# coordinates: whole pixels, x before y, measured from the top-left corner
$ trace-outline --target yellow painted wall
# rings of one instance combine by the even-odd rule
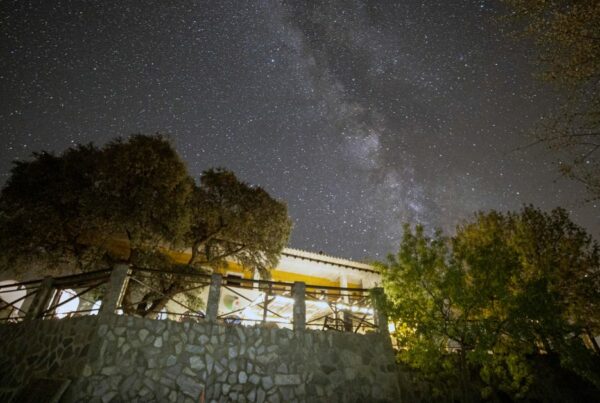
[[[299,273],[294,273],[278,270],[276,268],[271,271],[271,278],[273,281],[290,282],[301,281],[309,285],[324,286],[340,287],[339,281],[332,281],[328,279],[314,276],[310,276]],[[232,262],[228,262],[226,268],[216,270],[221,274],[225,275],[229,272],[240,273],[246,279],[252,279],[252,271],[246,270],[239,264]],[[124,256],[128,254],[128,240],[112,239],[109,247],[115,254]],[[191,254],[186,252],[181,252],[169,250],[163,251],[177,263],[186,264],[189,260]],[[348,283],[348,288],[358,288],[362,285],[355,283]]]
[[[311,285],[330,286],[339,287],[339,282],[317,277],[304,275],[297,273],[292,273],[285,271],[280,271],[274,268],[271,273],[272,280],[276,281],[289,282],[301,281]]]
[[[309,276],[298,273],[293,273],[275,269],[271,270],[271,281],[291,282],[301,281],[311,285],[330,286],[339,287],[339,282],[313,276]],[[233,262],[228,262],[227,268],[218,272],[226,276],[227,272],[233,272],[242,274],[244,278],[248,279],[252,278],[252,274],[250,270],[246,270],[240,265]]]

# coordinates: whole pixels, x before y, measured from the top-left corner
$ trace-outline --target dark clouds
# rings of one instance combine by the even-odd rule
[[[505,37],[495,19],[499,14],[490,1],[397,2],[233,2],[3,2],[2,7],[0,78],[1,172],[6,177],[11,159],[25,157],[34,149],[62,150],[74,142],[107,142],[111,137],[135,132],[169,132],[194,175],[211,166],[225,166],[288,202],[295,226],[291,245],[356,258],[374,257],[393,250],[399,241],[401,221],[419,222],[448,229],[478,209],[513,209],[530,202],[548,209],[560,204],[573,210],[574,218],[599,234],[598,208],[578,203],[584,196],[575,184],[559,178],[545,150],[510,151],[528,142],[525,134],[557,97],[531,80],[531,51]]]

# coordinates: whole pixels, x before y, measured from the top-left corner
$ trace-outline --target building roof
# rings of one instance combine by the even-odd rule
[[[375,273],[378,273],[373,266],[365,263],[362,263],[346,259],[332,256],[321,253],[317,253],[293,248],[286,248],[281,252],[282,256],[292,257],[309,260],[317,262],[327,263],[344,267],[359,270]]]

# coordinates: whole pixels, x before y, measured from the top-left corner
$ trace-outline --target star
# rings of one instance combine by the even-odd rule
[[[551,154],[534,149],[513,152],[528,142],[526,135],[562,97],[532,81],[531,48],[517,44],[496,24],[503,11],[495,3],[479,1],[348,3],[334,0],[314,3],[268,1],[256,3],[229,1],[201,4],[178,1],[151,7],[142,2],[70,2],[60,5],[54,2],[8,0],[2,9],[0,72],[0,124],[3,129],[0,142],[0,184],[9,178],[10,162],[42,149],[59,152],[77,143],[103,144],[119,135],[160,132],[169,135],[194,177],[210,167],[229,167],[244,181],[264,188],[275,197],[286,201],[294,224],[291,246],[365,261],[397,250],[404,222],[450,231],[478,210],[514,210],[529,202],[546,209],[558,206],[570,207],[575,221],[586,226],[596,238],[600,233],[597,205],[576,202],[586,198],[584,188],[558,175]]]

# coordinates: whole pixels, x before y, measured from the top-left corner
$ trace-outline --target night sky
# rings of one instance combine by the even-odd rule
[[[192,1],[167,2],[151,1],[0,1],[0,184],[6,181],[12,160],[26,158],[34,151],[44,149],[59,152],[77,142],[102,144],[118,135],[167,133],[195,176],[210,167],[227,167],[247,182],[263,186],[270,194],[287,202],[294,225],[290,246],[356,259],[378,258],[398,248],[402,221],[450,230],[477,210],[518,209],[527,202],[545,209],[562,206],[572,212],[572,218],[598,237],[600,230],[599,207],[583,203],[586,195],[578,184],[560,177],[554,164],[558,157],[541,148],[513,151],[531,141],[527,133],[562,98],[533,79],[534,48],[509,37],[497,19],[504,12],[495,1],[456,0],[383,2],[335,1],[298,2]]]

